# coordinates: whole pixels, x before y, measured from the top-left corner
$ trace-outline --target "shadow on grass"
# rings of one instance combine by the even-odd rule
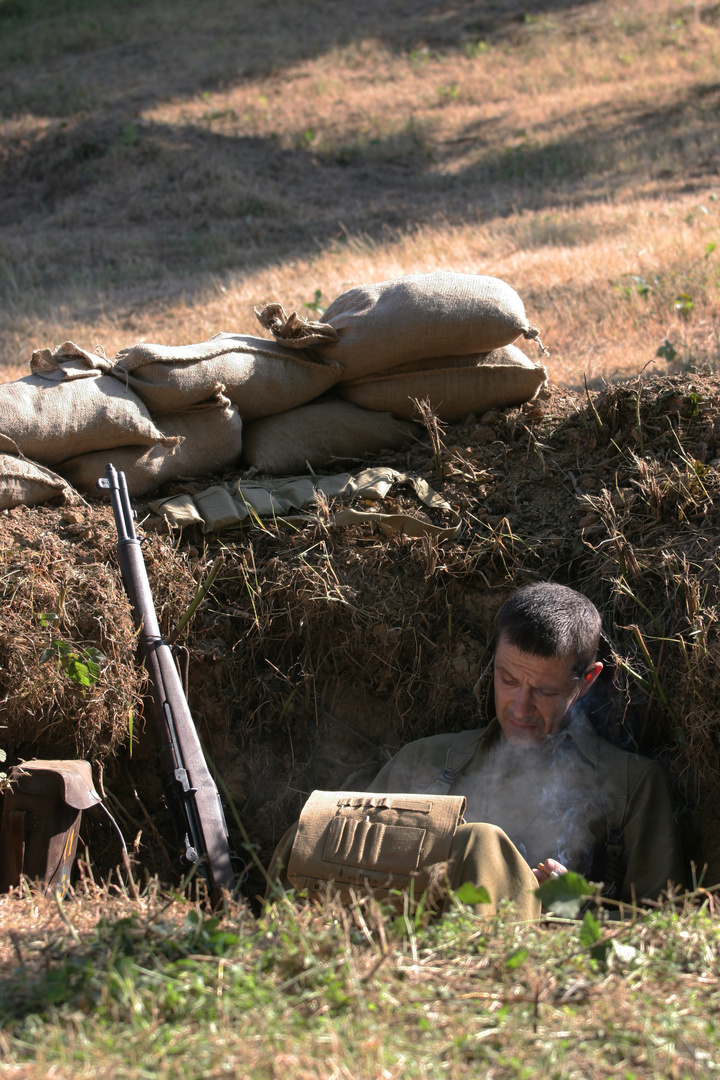
[[[533,34],[544,16],[582,11],[590,0],[459,0],[458,4],[442,0],[369,0],[360,6],[350,0],[312,0],[303,4],[293,0],[205,0],[200,6],[187,0],[0,0],[0,69],[5,68],[5,82],[0,81],[0,108],[7,116],[18,108],[51,116],[66,116],[82,108],[96,109],[104,104],[148,107],[155,103],[207,90],[225,89],[232,83],[268,74],[337,49],[348,49],[369,41],[423,63],[429,51],[442,52],[475,47],[478,42],[514,41],[528,31]]]
[[[515,135],[512,115],[469,125],[451,140],[437,142],[427,111],[384,138],[345,134],[339,142],[321,133],[317,141],[302,131],[280,137],[222,134],[199,121],[184,127],[138,120],[142,110],[156,103],[232,86],[338,47],[357,46],[357,67],[362,70],[364,42],[370,41],[424,63],[428,50],[465,52],[472,43],[521,40],[559,11],[570,20],[583,11],[583,4],[546,0],[415,4],[407,0],[370,0],[359,15],[355,4],[269,0],[261,10],[249,1],[208,0],[200,8],[185,1],[0,0],[0,107],[5,114],[19,117],[0,149],[0,225],[6,233],[0,255],[0,292],[30,317],[50,300],[61,300],[92,319],[101,293],[105,313],[161,296],[201,294],[212,275],[246,274],[289,257],[304,257],[360,234],[368,245],[440,221],[458,226],[527,211],[600,202],[648,182],[663,196],[702,184],[716,172],[720,83],[687,89],[671,106],[574,109],[570,103],[561,120],[533,126],[528,135]],[[46,125],[23,125],[22,114],[52,118]],[[565,232],[558,242],[581,242]],[[537,242],[553,243],[546,230]]]
[[[505,146],[501,132],[472,124],[450,143],[434,143],[421,126],[404,128],[384,140],[307,147],[300,136],[295,146],[282,147],[275,138],[226,135],[195,126],[180,127],[137,121],[122,124],[109,115],[90,116],[70,127],[52,126],[35,138],[23,134],[6,141],[4,169],[0,181],[0,226],[6,227],[7,247],[29,252],[25,283],[41,290],[62,288],[72,278],[91,291],[188,276],[181,290],[204,288],[203,275],[250,271],[289,256],[303,256],[359,233],[371,243],[440,220],[452,224],[471,223],[515,213],[601,201],[650,181],[662,196],[700,186],[715,174],[720,135],[716,120],[720,102],[720,83],[696,87],[667,107],[569,113],[560,131],[550,125],[534,127],[531,139]],[[63,252],[57,262],[42,256],[42,245]]]

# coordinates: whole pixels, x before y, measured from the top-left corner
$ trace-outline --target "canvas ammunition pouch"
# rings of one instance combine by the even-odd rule
[[[93,785],[91,766],[85,761],[32,760],[9,770],[9,784],[4,793],[0,826],[0,892],[20,884],[21,875],[44,883],[46,892],[57,891],[63,896],[67,889],[76,852],[82,811],[101,802]]]
[[[369,888],[382,895],[393,889],[408,889],[411,885],[418,899],[430,881],[430,867],[448,860],[455,831],[462,820],[467,800],[460,796],[393,794],[378,794],[317,790],[312,793],[301,814],[287,869],[287,876],[294,887],[316,894],[324,893],[329,882],[335,882],[341,895],[347,895],[348,887]]]

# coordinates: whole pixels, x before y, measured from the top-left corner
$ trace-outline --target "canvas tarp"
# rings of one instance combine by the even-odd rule
[[[374,467],[356,474],[344,473],[328,476],[304,476],[259,480],[239,480],[231,486],[216,485],[199,493],[177,495],[150,503],[151,508],[166,519],[171,526],[180,528],[201,524],[204,532],[217,532],[228,528],[251,525],[264,519],[302,524],[312,516],[295,512],[317,507],[318,493],[326,500],[338,499],[365,503],[384,499],[395,484],[411,485],[420,502],[430,508],[447,512],[451,518],[448,526],[433,525],[425,515],[420,517],[402,513],[388,514],[351,506],[330,510],[327,524],[337,526],[374,522],[387,534],[400,533],[413,537],[432,536],[440,541],[457,536],[462,525],[457,512],[420,477],[385,467]]]

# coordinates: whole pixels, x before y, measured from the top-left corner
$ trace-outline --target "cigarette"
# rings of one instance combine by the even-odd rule
[[[537,869],[544,873],[549,875],[550,878],[557,878],[561,876],[557,870],[549,870],[545,863],[538,863]]]

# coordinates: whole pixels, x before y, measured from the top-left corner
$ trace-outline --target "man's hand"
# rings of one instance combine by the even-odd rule
[[[553,877],[557,877],[568,872],[568,869],[555,859],[549,858],[540,864],[532,871],[539,885]]]

